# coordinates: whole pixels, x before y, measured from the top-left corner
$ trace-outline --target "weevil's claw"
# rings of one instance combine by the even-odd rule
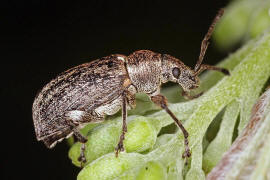
[[[81,156],[81,154],[78,158],[78,160],[80,163],[80,167],[83,168],[86,162],[86,160],[85,156]]]
[[[221,68],[221,72],[226,75],[230,76],[230,71],[224,68]]]
[[[84,163],[86,163],[86,159],[84,155],[82,157],[81,154],[78,158],[78,161]]]
[[[120,149],[116,148],[115,149],[115,156],[117,159],[119,152],[120,154]]]
[[[125,150],[123,145],[123,141],[120,141],[115,149],[115,155],[117,159],[119,153],[124,151]]]
[[[188,163],[188,159],[191,155],[190,149],[188,147],[184,150],[186,151],[182,154],[182,158],[185,159],[185,165],[189,164]]]
[[[83,168],[86,162],[86,158],[85,157],[81,157],[81,155],[78,159],[78,160],[80,163],[80,167]]]
[[[115,156],[118,157],[119,152],[123,152],[125,150],[124,147],[123,142],[125,138],[125,134],[127,130],[124,130],[121,135],[120,138],[120,139],[117,146],[116,145],[115,152]]]
[[[182,158],[189,158],[191,155],[190,149],[186,149],[184,153],[182,154]]]

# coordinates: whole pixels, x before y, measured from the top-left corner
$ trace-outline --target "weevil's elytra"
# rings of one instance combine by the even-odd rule
[[[84,64],[73,68],[63,73],[46,85],[36,98],[33,107],[33,115],[36,132],[38,140],[44,140],[47,146],[51,146],[50,142],[46,142],[46,137],[49,137],[53,135],[62,136],[62,133],[70,133],[70,127],[66,122],[68,117],[64,117],[69,111],[80,110],[88,113],[81,117],[93,116],[92,122],[100,121],[101,117],[105,114],[97,114],[91,109],[95,109],[106,102],[112,101],[120,96],[123,90],[121,87],[124,81],[127,77],[126,69],[123,61],[119,61],[116,56],[108,56],[107,58],[101,61],[98,60],[93,62]]]
[[[79,141],[83,143],[80,160],[85,162],[84,153],[86,138],[80,134],[79,129],[88,123],[95,123],[103,121],[105,116],[114,114],[122,108],[122,115],[123,119],[122,132],[119,142],[116,148],[116,155],[124,150],[123,143],[127,129],[126,125],[127,109],[134,108],[136,104],[135,101],[135,94],[139,92],[146,93],[151,99],[156,104],[165,110],[172,118],[183,133],[185,138],[185,151],[182,157],[190,157],[190,150],[188,144],[188,133],[180,122],[173,113],[169,110],[166,98],[160,94],[160,90],[161,84],[171,81],[179,84],[183,90],[183,95],[190,99],[197,97],[202,94],[195,96],[189,96],[188,91],[199,86],[199,73],[207,69],[219,71],[227,75],[229,71],[223,68],[202,64],[202,60],[208,45],[208,41],[213,30],[214,25],[223,13],[221,9],[210,27],[202,43],[200,57],[194,69],[189,68],[180,60],[170,55],[157,53],[147,50],[140,50],[133,53],[128,56],[118,54],[107,56],[97,60],[74,67],[62,73],[45,86],[35,99],[32,107],[33,113],[33,118],[37,139],[44,142],[47,147],[51,148],[58,142],[72,134],[76,136]]]

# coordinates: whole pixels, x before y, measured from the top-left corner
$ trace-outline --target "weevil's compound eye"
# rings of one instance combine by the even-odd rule
[[[172,73],[175,78],[178,79],[180,75],[180,69],[178,67],[174,67],[172,70]]]

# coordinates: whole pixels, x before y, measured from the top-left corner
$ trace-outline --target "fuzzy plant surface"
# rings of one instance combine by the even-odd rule
[[[234,179],[240,177],[244,177],[247,167],[251,167],[249,177],[255,178],[260,175],[262,179],[269,176],[270,169],[269,148],[270,106],[266,102],[260,116],[261,121],[253,121],[257,110],[255,104],[269,82],[270,72],[270,31],[266,30],[263,34],[255,36],[239,49],[220,62],[218,66],[230,69],[231,76],[225,76],[219,72],[209,71],[200,76],[201,82],[200,87],[192,93],[205,92],[202,96],[196,99],[186,101],[180,98],[181,91],[179,86],[167,88],[161,92],[169,99],[169,108],[183,123],[189,134],[189,144],[192,154],[186,165],[182,155],[184,151],[184,142],[183,135],[166,112],[155,106],[145,94],[138,94],[136,98],[137,108],[128,112],[128,130],[124,142],[125,152],[121,152],[116,159],[114,149],[118,142],[121,133],[122,119],[120,113],[107,118],[104,123],[86,126],[81,132],[88,137],[85,154],[87,160],[77,177],[78,180],[114,179],[123,180],[174,180],[185,179],[190,180],[213,179]],[[71,138],[68,143],[72,146],[69,151],[69,157],[74,165],[80,167],[81,163],[77,160],[80,154],[81,143],[74,143]],[[226,25],[226,13],[224,18],[217,27],[215,38],[218,43],[219,33],[223,28],[217,29]],[[244,1],[238,0],[228,7],[228,11]],[[244,138],[249,137],[247,143],[238,144]],[[242,147],[238,153],[233,153],[235,147]],[[229,163],[222,164],[228,159],[234,159]],[[248,129],[256,128],[250,134]],[[254,2],[251,0],[246,0],[246,2]],[[226,170],[221,167],[228,167]],[[222,176],[216,176],[222,173]],[[251,126],[249,122],[253,122]]]
[[[189,140],[192,153],[188,166],[184,166],[184,161],[181,156],[183,152],[183,136],[180,130],[169,134],[165,132],[161,133],[162,128],[174,123],[173,121],[165,111],[154,108],[148,99],[141,95],[137,106],[143,106],[145,110],[142,114],[133,115],[128,117],[128,131],[124,144],[126,151],[121,153],[117,159],[115,156],[114,149],[117,144],[121,130],[121,116],[113,117],[89,130],[87,135],[86,152],[87,163],[78,175],[78,180],[103,179],[158,179],[158,177],[162,179],[204,179],[206,174],[219,162],[223,155],[231,146],[235,129],[239,135],[249,121],[252,107],[257,100],[265,85],[270,75],[270,33],[267,32],[257,39],[253,40],[221,62],[219,66],[228,68],[231,72],[231,76],[224,76],[216,72],[210,72],[205,74],[202,78],[202,85],[200,89],[205,91],[204,95],[191,101],[170,104],[169,107],[176,116],[183,121],[185,127],[189,133]],[[206,132],[210,125],[222,112],[220,126],[217,134],[211,142],[205,143]],[[80,143],[74,143],[70,149],[69,156],[72,161],[76,166],[81,166],[77,159],[80,153]],[[238,127],[235,126],[238,118]]]
[[[259,99],[253,107],[250,120],[248,124],[234,142],[228,151],[224,155],[218,164],[208,175],[207,178],[209,180],[224,179],[270,179],[270,118],[270,87]]]

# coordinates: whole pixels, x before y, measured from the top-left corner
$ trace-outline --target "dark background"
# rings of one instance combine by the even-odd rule
[[[1,4],[4,14],[1,19],[3,33],[1,33],[1,42],[3,46],[1,56],[1,105],[1,126],[2,138],[1,149],[5,151],[1,154],[0,167],[3,171],[4,179],[24,178],[29,179],[59,179],[75,179],[80,169],[72,165],[67,156],[68,152],[68,147],[64,141],[51,150],[47,149],[42,143],[36,141],[32,120],[31,108],[36,92],[58,74],[63,71],[76,65],[115,53],[127,55],[138,49],[147,49],[162,53],[166,53],[179,58],[187,64],[193,67],[199,55],[201,41],[218,10],[226,5],[229,1],[156,1],[152,0],[144,1],[111,1],[97,0],[86,3],[37,1],[11,1]],[[209,64],[214,64],[227,54],[218,52],[211,44],[205,60]]]

